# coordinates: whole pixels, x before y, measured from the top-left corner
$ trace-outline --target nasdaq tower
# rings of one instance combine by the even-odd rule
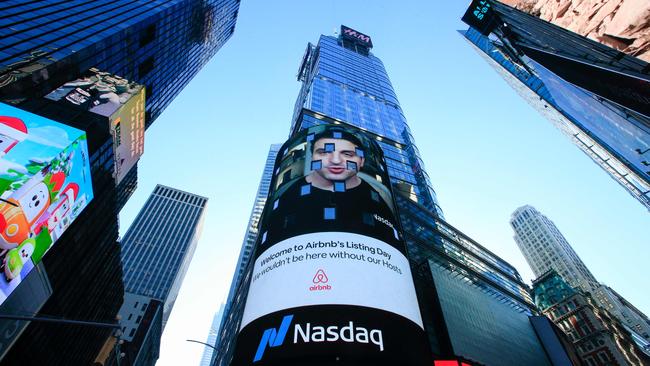
[[[515,268],[446,222],[402,110],[382,62],[371,51],[373,44],[370,36],[342,25],[340,33],[334,36],[322,35],[317,44],[308,43],[298,70],[298,81],[302,82],[291,122],[290,136],[293,140],[316,126],[351,127],[359,129],[381,147],[402,228],[422,318],[432,356],[441,366],[443,361],[485,364],[518,365],[554,365],[547,348],[551,341],[559,344],[557,339],[538,329],[539,321],[534,321],[534,308],[528,290]],[[229,365],[237,345],[237,335],[243,327],[244,304],[251,287],[253,265],[252,261],[245,264],[241,280],[232,294],[222,324],[214,365]],[[282,169],[275,169],[276,180],[281,181]],[[266,238],[261,234],[256,240],[259,248]],[[570,363],[566,354],[557,356]],[[281,150],[279,157],[291,153]],[[316,276],[313,283],[323,278]]]

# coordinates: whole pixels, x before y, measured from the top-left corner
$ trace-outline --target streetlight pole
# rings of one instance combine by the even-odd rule
[[[28,316],[8,314],[0,314],[0,319],[19,320],[25,321],[46,322],[73,325],[80,325],[104,328],[111,328],[119,332],[121,331],[121,327],[119,323],[109,323],[89,321],[74,320],[59,318],[53,318],[33,316]],[[118,366],[120,365],[120,359],[123,355],[120,351],[120,344],[121,340],[118,339],[115,349],[116,351],[116,362]],[[120,333],[117,333],[116,337],[119,337]]]
[[[185,341],[192,342],[202,344],[211,348],[216,351],[217,351],[217,348],[210,344],[195,340],[188,339]]]

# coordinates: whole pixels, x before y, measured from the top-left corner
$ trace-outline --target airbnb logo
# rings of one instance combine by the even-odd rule
[[[313,283],[315,284],[322,283],[326,283],[328,282],[328,278],[324,271],[321,269],[319,269],[316,273],[313,279]]]
[[[310,292],[311,291],[324,291],[331,290],[332,286],[328,284],[329,280],[326,274],[323,269],[318,269],[312,280],[312,281],[315,285],[309,287]]]

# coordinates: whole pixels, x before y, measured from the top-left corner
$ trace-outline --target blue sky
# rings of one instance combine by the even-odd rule
[[[648,211],[521,98],[504,81],[455,30],[467,28],[459,20],[470,1],[242,1],[238,23],[233,37],[147,131],[144,155],[139,164],[139,188],[121,213],[121,234],[125,232],[157,182],[210,197],[204,232],[163,336],[160,365],[198,364],[203,348],[184,339],[205,340],[213,316],[227,293],[269,146],[287,139],[294,104],[300,85],[295,78],[307,42],[316,43],[320,34],[332,34],[342,23],[373,37],[373,53],[383,60],[416,141],[447,221],[515,266],[528,282],[533,275],[516,245],[508,221],[511,213],[518,207],[529,203],[553,220],[597,279],[611,286],[646,313],[650,312],[646,267],[649,262],[648,237],[650,218]]]

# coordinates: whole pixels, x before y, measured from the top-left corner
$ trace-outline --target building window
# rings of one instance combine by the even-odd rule
[[[154,59],[153,57],[149,57],[141,63],[138,67],[138,73],[140,78],[142,78],[148,74],[154,67]]]
[[[132,328],[129,334],[129,337],[133,337],[135,333],[136,329],[134,328]]]
[[[137,308],[139,304],[139,302],[135,302],[134,307],[135,308]]]
[[[148,44],[155,39],[156,33],[156,25],[155,23],[146,27],[142,33],[141,32],[139,43],[140,47],[142,47]]]
[[[134,314],[129,314],[128,319],[126,320],[131,320],[133,315]]]
[[[145,311],[147,307],[148,304],[147,303],[143,303],[141,309],[141,311]]]
[[[136,324],[139,324],[142,318],[142,316],[138,316],[136,320]]]

